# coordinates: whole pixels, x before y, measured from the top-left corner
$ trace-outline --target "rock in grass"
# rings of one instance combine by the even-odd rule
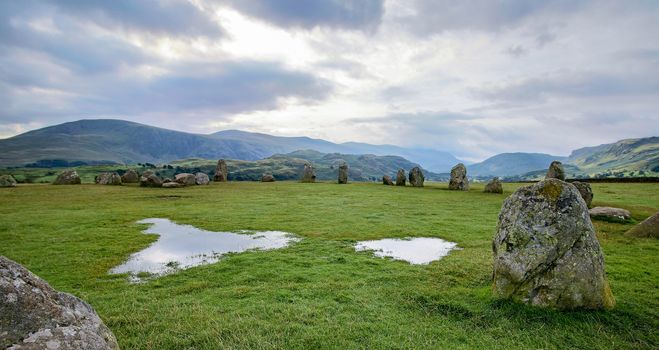
[[[495,193],[499,194],[503,193],[502,183],[498,177],[495,177],[485,185],[484,192],[487,193]]]
[[[424,177],[423,173],[420,168],[421,167],[415,167],[410,170],[409,175],[409,181],[412,186],[417,187],[423,187],[424,183]]]
[[[111,331],[102,321],[90,305],[75,296],[55,290],[47,283],[16,262],[0,255],[0,348],[21,349],[87,349],[91,350],[112,349],[119,349],[116,339]]]
[[[198,185],[209,185],[210,181],[210,179],[208,175],[204,173],[200,172],[199,172],[195,174],[195,183]]]
[[[611,308],[616,305],[605,274],[603,254],[595,234],[594,228],[587,214],[587,207],[574,186],[557,179],[547,179],[536,184],[520,188],[506,199],[500,212],[496,235],[493,241],[494,262],[493,291],[496,296],[536,306],[563,309],[574,309],[581,308],[590,309]]]
[[[15,187],[17,183],[13,176],[9,175],[1,175],[0,178],[0,187]]]
[[[301,179],[300,181],[304,183],[314,183],[316,178],[315,172],[313,167],[309,164],[305,164],[304,167]]]
[[[81,184],[81,179],[78,174],[77,171],[73,170],[67,170],[59,174],[53,183],[55,185],[68,185]]]
[[[339,166],[338,171],[338,183],[341,184],[347,184],[348,182],[348,171],[349,171],[347,163],[343,163]]]
[[[646,238],[659,238],[659,212],[646,219],[626,232],[625,235],[628,236]]]
[[[275,179],[273,175],[269,174],[264,174],[261,179],[261,182],[275,182]]]
[[[188,173],[179,173],[181,174],[176,174],[175,177],[174,182],[181,183],[179,184],[187,186],[190,185],[196,185],[196,178],[194,174]]]
[[[156,175],[152,172],[148,171],[150,172],[145,172],[140,178],[140,186],[143,187],[161,187],[163,183],[163,181]]]
[[[589,210],[589,214],[591,218],[606,221],[621,222],[625,222],[631,219],[630,211],[621,208],[607,207],[595,207]]]
[[[565,172],[562,163],[559,161],[553,161],[550,165],[550,166],[546,175],[545,179],[555,178],[561,180],[565,180],[566,176],[565,177]]]
[[[450,173],[449,190],[454,190],[469,191],[469,184],[467,176],[467,170],[464,164],[460,163],[452,168]]]
[[[406,184],[406,178],[404,169],[399,169],[396,176],[396,186],[405,186]]]
[[[122,180],[118,173],[114,172],[105,172],[107,173],[102,173],[95,177],[95,183],[101,185],[122,185]]]
[[[172,181],[168,182],[164,182],[161,186],[161,187],[166,188],[177,188],[184,187],[185,185],[178,182]]]
[[[139,181],[139,176],[137,172],[135,170],[129,169],[121,176],[121,179],[123,183],[138,183]]]
[[[218,182],[224,182],[228,181],[228,170],[226,162],[224,159],[220,159],[217,164],[215,170],[213,181]]]
[[[394,185],[394,184],[390,176],[386,175],[384,175],[382,179],[383,184],[386,185]]]
[[[580,193],[582,198],[583,198],[589,208],[591,207],[592,201],[594,196],[593,193],[592,189],[589,183],[585,182],[584,182],[575,181],[570,183],[575,186]]]

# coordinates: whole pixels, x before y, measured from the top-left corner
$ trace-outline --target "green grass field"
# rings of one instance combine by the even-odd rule
[[[659,240],[623,237],[630,224],[595,222],[606,259],[608,277],[618,305],[614,310],[561,312],[528,307],[494,299],[490,289],[492,266],[491,244],[502,200],[521,184],[504,184],[505,195],[484,194],[478,183],[467,193],[446,190],[446,184],[432,183],[423,188],[391,187],[371,183],[329,184],[231,182],[178,189],[162,189],[89,185],[72,186],[26,185],[0,190],[0,254],[19,262],[58,289],[75,294],[90,303],[116,335],[122,349],[411,349],[445,348],[450,349],[659,349]],[[189,269],[142,284],[127,284],[126,276],[108,275],[107,271],[158,238],[141,232],[146,226],[134,224],[138,219],[159,217],[213,231],[228,231],[246,229],[288,231],[304,238],[286,249],[230,255],[217,263]],[[438,237],[458,243],[462,250],[452,251],[448,257],[424,266],[373,257],[369,252],[356,253],[352,247],[357,240],[410,236]],[[637,222],[659,210],[659,184],[594,184],[595,204],[628,208]]]

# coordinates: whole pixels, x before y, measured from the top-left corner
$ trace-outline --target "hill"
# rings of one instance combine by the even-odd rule
[[[568,163],[576,165],[586,173],[596,175],[613,174],[617,173],[630,174],[633,172],[635,174],[651,172],[655,173],[659,172],[659,137],[647,137],[649,138],[631,139],[622,140],[611,144],[605,144],[593,147],[588,147],[575,150],[571,153],[567,160]]]
[[[540,153],[519,153],[504,153],[493,156],[480,163],[469,166],[468,171],[469,175],[476,176],[508,176],[522,174],[541,169],[546,169],[553,160],[565,161],[566,157],[556,156]]]

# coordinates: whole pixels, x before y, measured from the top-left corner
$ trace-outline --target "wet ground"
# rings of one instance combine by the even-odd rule
[[[356,251],[361,251],[372,250],[375,256],[382,257],[390,257],[396,260],[403,260],[413,264],[428,264],[433,261],[438,260],[447,255],[451,250],[456,249],[457,243],[449,242],[439,238],[422,238],[394,239],[384,239],[358,242],[355,246]]]

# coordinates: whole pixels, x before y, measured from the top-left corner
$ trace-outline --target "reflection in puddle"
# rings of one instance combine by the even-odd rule
[[[408,239],[387,239],[358,242],[354,248],[358,251],[373,250],[375,255],[379,257],[390,257],[396,260],[403,260],[413,264],[428,264],[433,261],[438,260],[447,255],[451,250],[456,249],[456,243],[450,242],[437,238],[410,238]]]
[[[136,282],[140,281],[140,277],[152,275],[163,275],[181,269],[185,269],[199,265],[217,262],[225,253],[238,253],[253,249],[265,250],[284,248],[290,243],[300,240],[288,233],[279,231],[243,231],[239,233],[206,231],[189,225],[179,225],[167,219],[152,218],[139,221],[137,223],[151,225],[144,233],[161,235],[157,241],[147,248],[130,256],[128,260],[123,264],[111,269],[110,274],[131,273],[131,281]]]

